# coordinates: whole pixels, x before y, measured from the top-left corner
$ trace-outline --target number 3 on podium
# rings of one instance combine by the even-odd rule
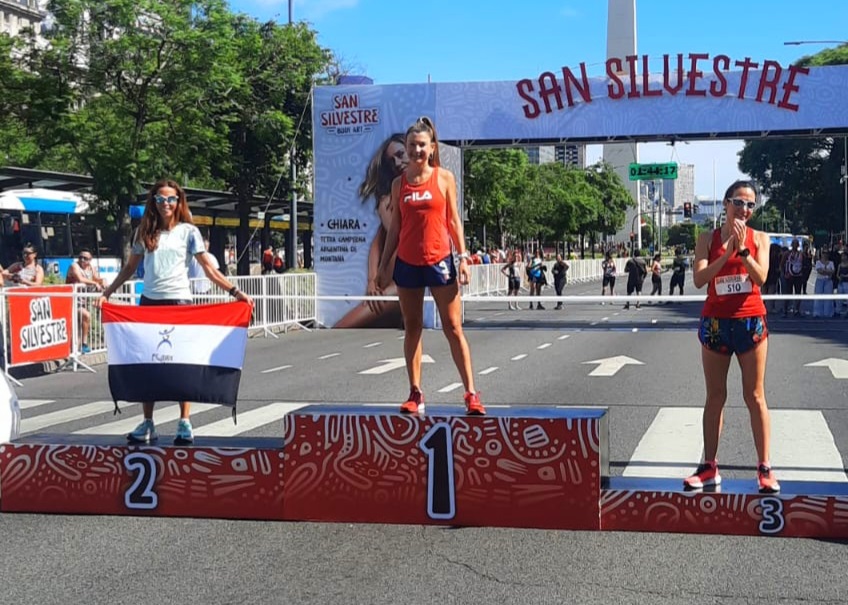
[[[447,423],[437,423],[429,429],[418,445],[428,455],[427,498],[427,513],[430,518],[436,520],[449,520],[454,518],[456,512],[455,507],[455,491],[452,446],[452,433],[451,426]]]
[[[140,452],[132,452],[124,458],[124,467],[131,473],[135,473],[135,478],[132,484],[125,493],[124,500],[126,508],[133,510],[155,510],[158,505],[158,497],[153,489],[157,478],[157,470],[156,461],[151,455]]]

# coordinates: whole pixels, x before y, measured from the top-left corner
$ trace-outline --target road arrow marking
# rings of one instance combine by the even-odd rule
[[[825,367],[829,368],[834,378],[839,379],[848,379],[848,360],[833,358],[828,358],[816,362],[805,364],[805,367]]]
[[[644,365],[644,363],[635,359],[625,356],[617,356],[609,358],[583,362],[584,365],[589,364],[598,364],[597,368],[590,372],[589,376],[614,376],[620,369],[626,365]]]
[[[374,367],[360,372],[358,374],[369,375],[379,375],[401,368],[405,367],[405,358],[402,357],[396,358],[381,360],[380,365]],[[422,355],[422,363],[434,363],[434,360],[427,354]]]

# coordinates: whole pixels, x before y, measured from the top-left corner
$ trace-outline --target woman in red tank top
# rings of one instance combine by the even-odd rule
[[[455,177],[450,171],[440,168],[436,131],[430,119],[423,116],[405,132],[408,164],[403,174],[394,180],[391,191],[392,217],[380,263],[378,288],[385,288],[393,279],[397,287],[405,333],[404,352],[411,393],[401,407],[401,413],[419,413],[424,411],[424,398],[421,389],[421,372],[423,317],[423,303],[425,288],[429,287],[436,304],[451,351],[465,389],[466,414],[483,415],[485,410],[475,389],[470,352],[462,327],[460,294],[456,268],[451,245],[459,254],[459,284],[467,284],[469,277],[468,262],[462,221],[458,211]]]
[[[696,289],[708,285],[707,296],[702,313],[698,334],[702,347],[702,361],[706,387],[706,399],[703,417],[704,461],[691,476],[684,480],[684,488],[695,489],[717,485],[721,482],[716,459],[727,393],[727,377],[732,356],[736,354],[742,375],[743,397],[749,412],[758,459],[757,474],[760,493],[777,493],[780,488],[769,463],[770,421],[765,395],[764,382],[768,346],[765,308],[760,293],[769,269],[769,240],[766,234],[748,227],[747,222],[753,213],[759,198],[755,183],[748,181],[737,181],[727,189],[723,202],[726,220],[720,229],[701,234],[696,245],[693,279]]]

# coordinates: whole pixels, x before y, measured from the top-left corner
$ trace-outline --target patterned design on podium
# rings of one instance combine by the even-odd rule
[[[352,413],[321,406],[290,413],[285,420],[286,482],[284,505],[286,519],[427,524],[442,522],[458,525],[598,529],[601,468],[599,433],[607,420],[599,414],[582,417],[526,417],[513,407],[506,415],[482,417],[451,416],[445,413],[455,410],[427,408],[432,413],[422,417],[363,411]]]
[[[283,458],[281,449],[197,447],[182,448],[145,446],[61,444],[62,436],[57,436],[56,443],[16,443],[0,445],[1,508],[3,512],[106,514],[139,514],[143,515],[282,520]]]
[[[749,493],[695,493],[640,490],[605,490],[601,500],[603,530],[697,533],[725,535],[765,535],[789,537],[815,537],[848,538],[848,496],[764,495]]]

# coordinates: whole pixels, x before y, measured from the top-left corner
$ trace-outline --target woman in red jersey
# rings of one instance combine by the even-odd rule
[[[474,386],[470,351],[462,329],[460,292],[452,249],[459,254],[459,284],[467,284],[469,279],[468,260],[462,222],[457,207],[456,180],[451,172],[440,167],[436,130],[430,118],[422,117],[407,130],[405,137],[408,163],[404,173],[393,181],[391,191],[392,217],[380,263],[378,288],[386,288],[393,278],[397,288],[405,331],[404,352],[411,393],[401,407],[401,413],[419,413],[424,411],[424,398],[421,389],[421,371],[424,292],[428,286],[436,303],[453,358],[466,391],[465,397],[466,413],[470,415],[484,415],[485,411]],[[396,251],[393,271],[391,266]]]
[[[696,288],[709,284],[700,322],[699,339],[702,344],[702,359],[706,388],[706,400],[703,418],[704,451],[705,459],[693,475],[684,480],[684,488],[695,489],[717,485],[721,482],[716,460],[719,439],[723,421],[723,410],[727,396],[727,377],[732,354],[736,354],[742,376],[743,398],[749,411],[754,440],[759,460],[757,470],[760,493],[778,493],[780,488],[769,463],[770,423],[764,388],[764,381],[768,346],[765,308],[760,293],[769,269],[769,240],[766,234],[747,226],[759,199],[755,183],[748,181],[737,181],[727,189],[723,202],[726,218],[721,228],[701,234],[696,245],[693,279]]]

